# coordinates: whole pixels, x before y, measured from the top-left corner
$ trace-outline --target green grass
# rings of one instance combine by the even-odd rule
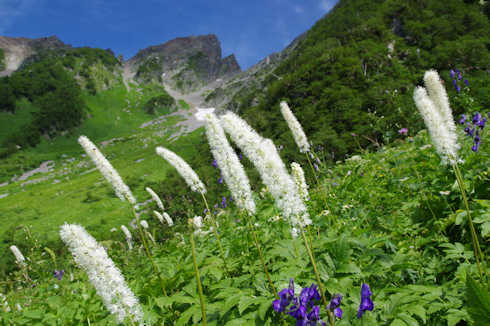
[[[374,153],[365,153],[333,166],[321,168],[319,185],[309,179],[311,200],[308,204],[313,223],[312,241],[321,277],[330,298],[335,293],[342,293],[344,317],[336,325],[361,325],[356,316],[361,284],[366,281],[371,287],[375,309],[363,317],[364,325],[453,325],[470,321],[465,301],[466,277],[478,278],[462,203],[452,171],[441,165],[425,131],[385,147]],[[88,168],[76,169],[80,157],[67,166],[71,172],[59,184],[48,182],[22,187],[15,183],[6,187],[13,194],[1,200],[2,210],[8,212],[9,225],[32,225],[33,238],[51,237],[50,247],[58,248],[57,269],[64,269],[66,274],[62,281],[52,278],[52,263],[48,256],[40,256],[44,248],[18,229],[14,241],[30,260],[30,276],[40,283],[33,290],[12,263],[13,272],[4,286],[11,306],[21,303],[23,312],[0,313],[0,318],[6,325],[49,324],[78,325],[90,321],[99,325],[116,325],[114,318],[108,313],[84,274],[73,263],[56,234],[64,221],[80,223],[106,247],[111,257],[122,271],[146,312],[151,325],[171,324],[182,325],[199,323],[201,316],[184,217],[200,213],[205,206],[188,207],[190,211],[174,217],[178,224],[171,229],[161,226],[155,218],[144,212],[142,218],[147,219],[158,244],[150,246],[156,262],[163,273],[168,298],[162,294],[148,259],[138,249],[127,251],[119,225],[126,224],[132,219],[129,206],[118,199],[98,171],[82,174]],[[273,297],[240,214],[233,206],[218,213],[221,235],[232,277],[226,278],[213,234],[197,239],[198,261],[205,293],[209,325],[279,325],[280,319],[271,306]],[[302,288],[317,282],[301,239],[292,240],[287,221],[271,222],[270,218],[279,214],[270,196],[255,194],[258,212],[254,218],[258,226],[259,237],[274,284],[279,290],[287,286],[291,277]],[[140,202],[150,198],[143,188],[146,182],[164,181],[169,165],[153,153],[155,145],[166,142],[153,136],[145,149],[141,135],[101,149],[133,191]],[[482,136],[480,153],[471,152],[471,139],[463,137],[461,155],[465,162],[461,166],[471,199],[470,206],[481,243],[488,241],[490,220],[489,173],[490,149],[487,130]],[[198,130],[179,142],[189,146],[203,136]],[[187,147],[177,145],[178,154],[184,156]],[[3,247],[7,260],[13,263],[13,256]],[[146,158],[140,163],[134,163],[138,158]],[[14,291],[13,285],[24,287]],[[174,202],[164,202],[166,208]],[[288,326],[295,323],[289,318]],[[58,164],[57,171],[64,171]],[[110,233],[112,227],[118,232]]]
[[[189,110],[190,109],[190,105],[188,103],[181,99],[178,100],[178,105],[181,106],[179,107],[185,110]]]

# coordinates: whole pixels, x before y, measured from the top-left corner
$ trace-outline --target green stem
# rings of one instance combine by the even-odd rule
[[[206,314],[204,296],[198,268],[196,254],[193,230],[191,226],[190,239],[192,252],[194,269],[197,282],[198,290],[200,298],[201,310],[202,314],[203,324],[205,326],[207,325]],[[192,222],[189,223],[192,224]]]
[[[262,251],[259,245],[255,231],[255,226],[251,223],[250,218],[247,214],[246,220],[247,218],[247,224],[248,224],[254,240],[256,248],[257,248],[262,265],[267,278],[276,299],[280,298],[279,297],[277,293],[277,291],[272,281],[265,263],[265,261],[263,257]]]
[[[312,170],[316,183],[317,184],[319,184],[319,180],[316,174],[316,170],[314,169],[313,165],[309,156],[309,152],[306,152],[305,154],[308,160],[310,167]]]
[[[299,222],[299,226],[304,242],[306,248],[310,258],[318,284],[320,291],[321,298],[326,310],[329,315],[329,317],[332,321],[332,315],[328,308],[328,303],[326,299],[324,290],[323,289],[323,285],[320,278],[313,253],[309,245],[303,226]]]
[[[481,281],[483,282],[483,275],[482,268],[480,265],[480,257],[482,262],[486,261],[480,248],[478,239],[472,220],[470,213],[469,205],[465,190],[464,189],[464,185],[462,176],[459,167],[457,163],[452,165],[455,173],[456,177],[463,199],[467,212],[468,219],[470,227],[470,231],[472,238],[472,242],[475,256],[480,276]],[[485,275],[487,278],[486,271],[485,271]]]
[[[209,208],[209,206],[206,199],[204,195],[201,191],[201,195],[205,204],[207,211],[208,212],[211,219],[211,222],[213,226],[213,233],[214,233],[217,240],[217,241],[221,256],[223,260],[225,271],[228,276],[230,276],[230,273],[228,268],[227,265],[224,254],[224,250],[223,250],[219,234],[217,230],[218,227],[213,215]]]
[[[132,208],[133,214],[135,217],[137,224],[138,229],[147,255],[149,258],[152,264],[154,271],[158,276],[160,283],[162,291],[166,297],[167,296],[168,296],[167,292],[166,292],[159,268],[158,267],[155,263],[152,256],[146,241],[144,233],[142,227],[141,227],[138,215],[136,213],[134,206]]]

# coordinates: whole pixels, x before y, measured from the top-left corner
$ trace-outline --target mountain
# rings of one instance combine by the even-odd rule
[[[177,38],[160,45],[152,46],[141,50],[124,64],[125,69],[129,70],[136,81],[143,82],[157,81],[158,82],[164,82],[181,91],[187,92],[201,88],[205,85],[220,78],[226,78],[235,74],[241,71],[234,55],[223,58],[220,43],[215,34],[208,35]]]

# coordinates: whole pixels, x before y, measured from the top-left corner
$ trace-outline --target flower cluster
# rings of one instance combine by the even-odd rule
[[[310,152],[310,145],[304,132],[301,125],[291,111],[287,103],[283,101],[280,104],[281,112],[289,127],[290,128],[296,143],[300,149],[300,153]]]
[[[85,230],[82,226],[74,224],[65,224],[61,227],[60,234],[61,238],[69,248],[76,262],[87,274],[89,281],[95,286],[97,294],[101,297],[108,310],[118,318],[119,322],[123,322],[128,315],[132,316],[134,321],[142,321],[143,315],[138,300],[126,284],[124,277],[109,257],[103,247],[99,245],[95,239],[89,234]]]
[[[292,175],[294,179],[297,189],[303,201],[309,201],[309,199],[308,186],[306,182],[304,172],[300,165],[301,164],[295,163],[297,162],[292,162],[291,165]]]
[[[465,125],[465,130],[466,135],[470,136],[474,140],[474,144],[472,147],[473,152],[477,152],[481,143],[480,132],[482,132],[486,124],[487,117],[483,117],[479,112],[476,112],[473,117],[472,122],[466,121],[466,116],[464,113],[459,121],[460,125]],[[487,113],[488,118],[490,118],[490,113]]]
[[[161,200],[157,194],[149,187],[146,187],[145,190],[149,193],[152,198],[157,204],[158,207],[162,210],[164,210],[164,206]]]
[[[445,164],[448,160],[451,164],[455,164],[458,160],[458,154],[459,146],[457,142],[456,126],[454,122],[447,94],[437,72],[433,70],[428,70],[424,76],[424,83],[426,88],[420,87],[416,87],[414,94],[414,100],[418,109],[422,116],[427,127],[433,143],[438,153]]]
[[[78,139],[79,144],[81,145],[87,154],[93,161],[97,168],[106,179],[113,187],[117,195],[123,202],[126,197],[131,204],[137,203],[131,191],[128,186],[124,183],[122,179],[116,170],[112,166],[109,162],[99,150],[86,136],[80,136]]]
[[[273,301],[273,307],[276,312],[281,313],[285,312],[289,306],[286,313],[295,318],[297,320],[296,325],[307,326],[326,325],[326,323],[321,320],[319,316],[320,309],[319,305],[315,305],[315,302],[321,299],[320,295],[315,284],[313,284],[309,287],[303,288],[298,299],[295,295],[293,278],[290,281],[289,287],[284,289],[279,292],[279,299]]]
[[[304,226],[311,223],[306,207],[297,190],[295,182],[287,170],[277,151],[276,147],[270,139],[264,139],[243,120],[233,113],[228,112],[221,117],[221,123],[226,131],[232,139],[255,166],[259,173],[263,182],[267,187],[274,198],[277,206],[290,221],[293,227],[300,223]]]
[[[365,283],[362,284],[361,293],[361,302],[358,310],[358,314],[357,315],[359,319],[362,318],[363,315],[366,310],[372,311],[374,308],[374,304],[370,297],[371,297],[372,293],[370,290],[369,285]]]
[[[14,245],[13,245],[9,247],[11,248],[10,249],[16,258],[16,262],[20,265],[25,265],[25,259],[23,255],[19,249]]]
[[[64,270],[54,270],[53,275],[56,278],[61,281],[62,278],[64,273]]]
[[[462,74],[458,69],[453,70],[452,68],[450,71],[450,75],[453,80],[452,81],[456,91],[459,93],[461,92],[461,88],[458,83],[458,81],[460,81],[463,79]],[[467,79],[464,79],[464,84],[469,87],[469,83]]]
[[[157,147],[155,152],[169,162],[178,172],[184,179],[191,189],[193,191],[197,192],[206,193],[206,189],[204,185],[201,181],[198,176],[195,172],[183,159],[173,152],[165,148],[161,147]]]
[[[213,114],[207,114],[205,127],[208,140],[214,157],[213,166],[218,166],[221,172],[220,183],[222,183],[223,178],[231,192],[234,199],[239,207],[245,209],[249,214],[254,214],[256,209],[255,203],[252,194],[249,180],[239,159],[235,152],[228,142],[226,136],[218,118]],[[226,208],[226,197],[222,197],[221,207]]]

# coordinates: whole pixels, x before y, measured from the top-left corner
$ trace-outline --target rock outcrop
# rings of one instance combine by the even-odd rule
[[[134,78],[138,81],[142,82],[152,80],[157,80],[170,85],[174,88],[184,92],[196,90],[209,83],[221,78],[227,78],[241,71],[234,54],[222,59],[222,54],[220,42],[214,34],[186,37],[177,38],[160,45],[151,46],[145,49],[141,50],[133,57],[126,62],[126,66],[134,73]]]
[[[3,71],[0,71],[0,77],[2,76],[9,75],[20,67],[27,59],[37,55],[43,51],[49,50],[66,49],[71,48],[71,46],[65,44],[55,36],[46,37],[35,39],[10,37],[0,36],[0,48],[3,49],[5,58],[4,59],[5,66]]]

